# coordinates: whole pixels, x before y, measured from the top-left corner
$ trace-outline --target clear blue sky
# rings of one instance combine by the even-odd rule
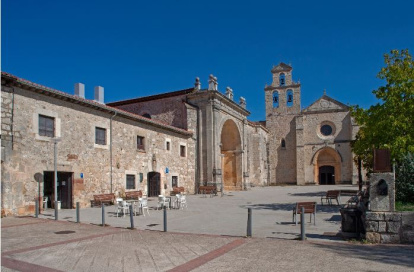
[[[223,92],[228,85],[234,90],[236,101],[241,96],[246,98],[248,108],[251,112],[250,120],[265,120],[264,97],[264,86],[271,83],[271,67],[281,62],[293,65],[293,79],[302,81],[302,107],[306,107],[321,96],[325,88],[328,95],[346,104],[358,104],[366,108],[377,102],[371,92],[384,83],[375,77],[383,65],[383,54],[393,49],[408,48],[414,55],[414,1],[275,1],[62,1],[2,0],[1,39],[2,70],[46,86],[71,93],[75,82],[85,83],[87,98],[93,99],[93,86],[100,85],[105,88],[105,103],[192,87],[196,76],[200,77],[203,89],[207,87],[209,74],[214,74],[218,78],[219,90]]]

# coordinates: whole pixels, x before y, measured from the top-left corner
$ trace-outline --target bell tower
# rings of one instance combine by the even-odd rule
[[[279,65],[273,67],[271,71],[273,76],[273,80],[271,86],[266,86],[265,90],[266,94],[266,116],[277,114],[299,114],[301,109],[300,102],[300,84],[293,81],[292,78],[292,67],[284,63],[280,63]]]
[[[270,181],[271,184],[297,184],[296,163],[296,117],[301,114],[300,95],[300,83],[292,81],[292,67],[284,63],[280,63],[271,70],[272,76],[272,84],[265,87],[266,119],[266,126],[270,131],[269,145]]]

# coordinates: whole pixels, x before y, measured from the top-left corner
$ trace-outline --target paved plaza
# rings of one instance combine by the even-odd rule
[[[81,208],[81,224],[74,223],[76,216],[74,210],[60,210],[58,222],[53,219],[53,210],[48,210],[38,218],[28,217],[8,217],[2,219],[2,271],[202,271],[394,271],[414,271],[414,245],[365,245],[357,243],[345,242],[336,235],[340,230],[339,206],[318,206],[318,212],[316,216],[316,226],[308,222],[310,217],[306,216],[307,241],[297,241],[301,226],[292,224],[292,208],[296,201],[320,201],[320,195],[329,189],[355,189],[350,186],[315,186],[299,187],[280,187],[254,188],[248,191],[229,193],[222,197],[203,197],[199,195],[190,195],[188,199],[188,209],[180,210],[168,210],[168,233],[162,232],[163,224],[162,211],[150,209],[150,216],[134,216],[135,229],[129,230],[129,217],[115,217],[114,207],[107,207],[105,216],[107,227],[101,227],[101,208]],[[253,238],[246,238],[247,207],[253,208]],[[156,199],[150,202],[152,207],[156,207]]]
[[[247,208],[252,207],[253,229],[253,237],[271,238],[296,239],[300,233],[300,223],[296,226],[292,220],[292,212],[296,202],[309,201],[318,202],[316,218],[316,225],[309,223],[310,215],[306,214],[306,230],[308,239],[315,240],[332,240],[343,241],[337,235],[340,230],[341,220],[339,211],[340,206],[320,205],[321,196],[325,195],[326,191],[336,189],[357,190],[357,187],[349,185],[335,186],[295,186],[257,187],[247,191],[227,192],[222,198],[220,194],[218,196],[188,195],[188,208],[181,210],[172,209],[167,211],[167,231],[187,233],[237,236],[241,237],[246,235],[247,223]],[[150,216],[134,215],[134,226],[140,230],[163,230],[163,210],[156,210],[158,198],[149,198]],[[130,227],[130,217],[116,217],[115,206],[107,206],[105,210],[105,223],[114,227]],[[81,222],[98,225],[102,224],[102,213],[100,207],[81,209]],[[59,210],[59,220],[76,221],[76,210]],[[39,217],[50,219],[54,217],[54,210],[48,209]],[[344,204],[349,197],[345,197],[341,199]]]

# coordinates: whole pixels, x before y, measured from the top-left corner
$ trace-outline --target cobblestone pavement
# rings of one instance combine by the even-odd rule
[[[90,224],[31,218],[17,218],[10,217],[2,219],[2,271],[98,271],[102,272],[135,271],[288,271],[414,271],[414,246],[400,245],[369,245],[329,242],[315,242],[268,238],[247,238],[228,236],[176,233],[97,226]]]

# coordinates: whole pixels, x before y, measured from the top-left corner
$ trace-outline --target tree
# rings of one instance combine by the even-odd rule
[[[352,145],[353,152],[356,154],[356,158],[361,158],[364,168],[368,169],[372,168],[373,148],[388,148],[391,152],[391,158],[398,163],[403,160],[408,153],[414,153],[414,62],[407,49],[399,51],[394,49],[388,54],[383,55],[386,66],[378,73],[377,77],[386,81],[385,85],[373,91],[376,97],[380,102],[366,110],[357,106],[352,107],[352,114],[360,128]]]

